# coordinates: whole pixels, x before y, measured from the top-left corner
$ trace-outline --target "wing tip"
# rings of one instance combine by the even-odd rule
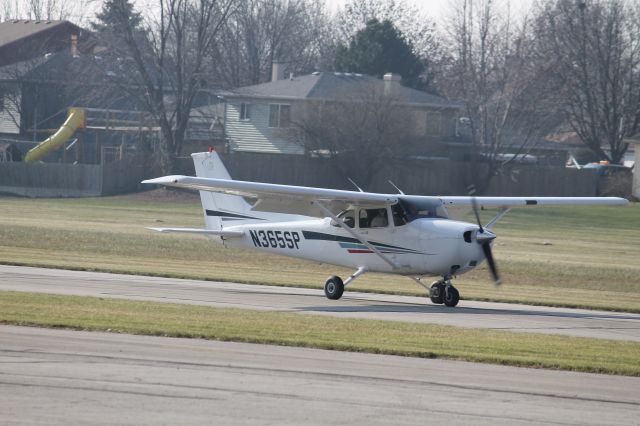
[[[160,184],[167,185],[179,183],[185,176],[179,175],[168,175],[170,176],[165,176],[156,178],[148,179],[141,181],[142,184]]]
[[[158,232],[167,232],[166,228],[150,227],[145,227],[145,229],[146,229]]]

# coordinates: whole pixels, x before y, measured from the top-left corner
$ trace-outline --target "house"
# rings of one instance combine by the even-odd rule
[[[48,154],[45,161],[58,162],[100,163],[142,150],[154,149],[159,139],[159,126],[147,111],[141,97],[134,94],[136,86],[125,73],[132,62],[131,58],[122,57],[105,48],[98,36],[67,21],[9,21],[0,24],[0,141],[15,144],[24,154],[56,131],[66,119],[70,107],[85,109],[86,125],[69,140],[72,150],[56,150]],[[187,141],[207,146],[220,134],[217,117],[223,116],[214,109],[212,117],[208,111],[195,110],[186,135]],[[196,107],[212,104],[215,95],[202,92],[193,100]],[[172,92],[166,90],[167,103],[171,103]],[[145,89],[138,86],[140,93]]]
[[[387,73],[382,80],[366,75],[350,73],[318,72],[284,79],[280,72],[280,64],[274,64],[272,82],[239,88],[222,94],[225,100],[224,128],[232,150],[236,151],[287,154],[305,154],[305,145],[289,131],[303,115],[311,113],[322,114],[322,110],[346,102],[366,104],[375,98],[380,99],[384,97],[390,99],[389,105],[401,108],[408,115],[413,136],[423,146],[436,146],[439,140],[455,137],[460,105],[440,97],[402,86],[400,76]]]
[[[68,21],[36,20],[11,20],[0,23],[0,66],[21,62],[65,49],[69,46],[72,37],[78,38],[81,33],[81,28]]]
[[[78,38],[83,31],[79,27],[67,21],[12,20],[0,23],[0,134],[9,135],[19,135],[26,126],[23,119],[22,114],[29,109],[23,102],[24,97],[30,97],[29,90],[24,84],[25,77],[35,69],[44,65],[58,52],[77,49]],[[33,77],[31,81],[37,80]]]
[[[57,162],[66,160],[87,163],[102,162],[105,157],[112,158],[111,152],[117,152],[120,158],[125,150],[136,146],[142,131],[148,136],[153,130],[148,117],[128,92],[107,79],[112,68],[117,72],[121,64],[118,58],[105,57],[94,53],[98,40],[90,33],[67,21],[9,21],[0,24],[0,140],[17,145],[23,154],[56,131],[65,120],[70,107],[86,108],[87,126],[68,141],[74,146],[73,151],[56,150],[47,156],[47,160]]]

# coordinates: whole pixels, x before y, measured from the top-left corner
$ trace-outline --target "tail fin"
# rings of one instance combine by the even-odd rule
[[[222,230],[222,217],[241,219],[245,218],[251,207],[242,197],[216,193],[205,191],[199,191],[204,215],[206,228],[213,230]],[[213,178],[230,180],[232,179],[217,153],[215,151],[207,152],[195,153],[191,155],[193,159],[197,177]]]

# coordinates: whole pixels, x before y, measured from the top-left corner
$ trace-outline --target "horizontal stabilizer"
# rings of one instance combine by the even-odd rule
[[[194,234],[209,235],[232,238],[235,237],[240,237],[244,235],[244,231],[232,231],[203,229],[193,228],[165,228],[147,227],[146,229],[154,230],[155,231],[165,233],[183,233]]]

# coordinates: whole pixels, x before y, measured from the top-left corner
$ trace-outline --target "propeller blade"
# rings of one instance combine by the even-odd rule
[[[469,194],[471,197],[472,208],[478,224],[479,228],[479,232],[481,233],[484,231],[479,214],[479,211],[475,195],[476,191],[474,185],[470,185],[468,188],[469,192]]]
[[[493,257],[492,252],[491,246],[489,241],[485,242],[481,246],[488,264],[491,273],[496,285],[500,285],[501,281],[497,269],[496,264]]]
[[[479,215],[479,210],[475,194],[476,192],[475,185],[470,185],[468,188],[474,214],[476,218],[479,228],[477,239],[481,246],[488,265],[496,286],[501,285],[501,280],[498,273],[496,264],[492,253],[491,242],[496,236],[490,232],[490,238],[485,237],[483,242],[480,237],[485,232]]]

